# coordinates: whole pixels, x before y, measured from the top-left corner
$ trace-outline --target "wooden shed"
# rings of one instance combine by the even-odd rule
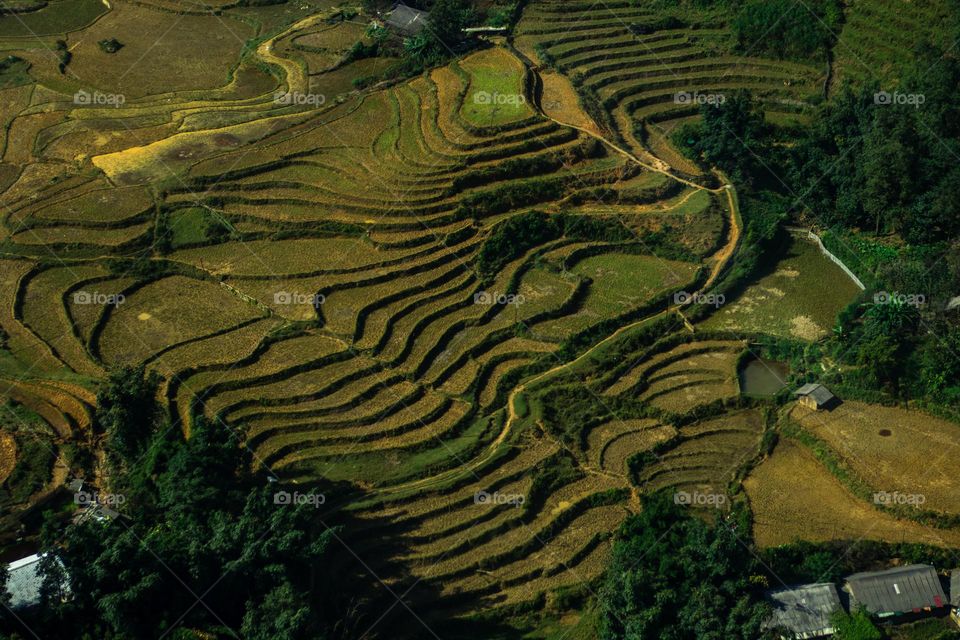
[[[817,383],[808,383],[796,390],[794,394],[798,399],[799,404],[813,410],[832,409],[839,401],[834,394],[821,384]]]

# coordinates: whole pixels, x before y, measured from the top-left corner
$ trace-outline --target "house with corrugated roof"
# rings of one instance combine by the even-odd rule
[[[14,610],[26,608],[40,604],[40,591],[43,579],[39,569],[43,554],[32,554],[8,564],[8,578],[6,588],[10,598],[9,607]],[[69,591],[68,585],[63,585],[64,590]],[[59,559],[55,560],[63,566]]]
[[[944,593],[936,570],[931,565],[916,564],[880,571],[856,573],[846,578],[844,588],[850,595],[850,610],[863,606],[867,612],[880,618],[884,618],[913,613],[917,614],[944,611],[949,603]]]
[[[402,3],[399,3],[387,14],[385,22],[387,26],[404,35],[416,35],[427,25],[428,19],[428,13],[424,11],[412,8]]]
[[[830,409],[839,404],[839,400],[824,385],[817,383],[808,383],[796,390],[794,394],[798,399],[799,404],[813,410]]]
[[[784,640],[810,639],[826,637],[835,633],[832,620],[837,611],[842,610],[842,605],[835,585],[831,583],[818,583],[785,588],[768,592],[767,596],[772,606],[772,614],[765,624],[765,628],[778,630]]]

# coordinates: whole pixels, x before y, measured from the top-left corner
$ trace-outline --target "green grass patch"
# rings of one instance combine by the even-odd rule
[[[229,236],[230,231],[219,218],[208,210],[201,207],[192,207],[174,212],[170,215],[170,230],[172,246],[175,248],[187,245],[206,242],[214,238]]]
[[[461,64],[462,69],[470,76],[470,82],[461,109],[461,116],[470,123],[479,126],[494,126],[506,124],[528,117],[533,113],[526,101],[524,91],[524,69],[512,55],[501,49],[490,49],[478,53],[465,59]]]
[[[578,311],[570,315],[536,325],[533,332],[540,337],[562,340],[599,322],[626,313],[648,301],[658,292],[677,287],[694,279],[697,269],[697,264],[663,259],[654,256],[619,253],[607,253],[583,259],[570,269],[573,273],[591,280],[587,294]]]
[[[65,33],[82,28],[109,10],[101,0],[53,0],[43,9],[17,15],[16,17],[6,16],[0,22],[0,37],[18,37],[41,36]]]
[[[32,83],[33,81],[28,72],[30,65],[28,62],[14,55],[9,55],[4,59],[0,61],[0,89],[5,89]]]
[[[784,337],[808,340],[816,340],[827,336],[834,324],[838,313],[852,301],[860,291],[857,285],[835,264],[819,251],[813,243],[799,238],[792,238],[781,254],[781,259],[763,270],[761,275],[733,300],[729,299],[703,324],[703,328],[763,333]]]

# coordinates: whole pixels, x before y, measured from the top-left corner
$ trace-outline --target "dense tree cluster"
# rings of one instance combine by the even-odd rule
[[[957,237],[960,232],[960,167],[956,161],[960,150],[960,107],[954,94],[960,82],[960,62],[930,47],[920,47],[916,53],[916,63],[898,88],[873,86],[845,90],[825,106],[813,127],[797,147],[791,161],[791,179],[804,204],[825,223],[871,230],[877,233],[896,232],[911,244],[924,244]]]
[[[739,50],[746,54],[756,55],[761,54],[783,59],[808,59],[818,57],[824,60],[835,39],[843,18],[843,10],[839,0],[814,0],[800,3],[793,0],[747,0],[740,9],[732,23]]]
[[[551,215],[538,211],[531,211],[508,218],[496,227],[481,247],[477,261],[478,272],[485,278],[492,278],[509,262],[521,256],[528,250],[564,236],[575,240],[619,242],[631,239],[635,235],[614,218],[572,215],[565,213]]]
[[[960,62],[926,45],[917,48],[914,64],[898,87],[884,91],[878,86],[847,89],[823,108],[813,127],[788,157],[787,174],[799,197],[794,205],[825,227],[838,229],[836,244],[856,271],[870,275],[874,289],[923,297],[923,304],[894,298],[849,309],[839,320],[837,358],[856,366],[846,377],[865,387],[880,388],[899,397],[922,397],[946,404],[960,403],[960,333],[956,313],[944,310],[947,301],[960,293],[960,260],[955,248],[960,238],[960,173],[956,159],[960,150],[960,111],[954,91],[960,82]],[[850,232],[869,232],[874,238],[863,240]]]
[[[756,572],[755,560],[727,520],[712,526],[676,505],[670,494],[658,493],[646,500],[641,513],[628,519],[621,528],[613,550],[606,581],[600,595],[601,616],[600,637],[604,640],[751,640],[767,637],[762,625],[770,610],[762,601],[762,580],[750,580]]]
[[[249,461],[227,426],[198,418],[189,439],[151,417],[156,413],[148,398],[156,383],[139,369],[125,369],[111,374],[101,396],[98,420],[107,428],[108,445],[118,459],[110,491],[128,496],[119,520],[99,522],[93,519],[61,529],[58,520],[50,519],[41,535],[47,555],[41,606],[20,616],[42,637],[71,638],[153,638],[240,637],[256,640],[284,640],[352,637],[358,617],[352,610],[361,601],[351,582],[351,563],[345,564],[337,527],[327,527],[315,501],[275,501],[278,487],[248,473]],[[71,596],[65,600],[59,584],[67,578]]]
[[[764,122],[763,112],[746,90],[739,90],[716,102],[701,105],[701,120],[681,126],[673,136],[674,143],[688,155],[707,167],[716,167],[723,171],[740,186],[752,183],[762,172],[765,166],[763,158],[768,152],[770,131]]]

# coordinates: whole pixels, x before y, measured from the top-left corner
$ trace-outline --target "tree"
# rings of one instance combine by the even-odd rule
[[[130,491],[120,521],[71,524],[62,533],[52,525],[41,530],[49,586],[39,620],[29,620],[48,638],[158,638],[176,625],[218,638],[225,626],[242,631],[242,637],[285,640],[313,640],[332,637],[359,616],[354,604],[364,601],[363,590],[351,580],[350,559],[338,553],[337,528],[329,528],[318,514],[318,501],[291,503],[274,499],[277,488],[249,474],[250,458],[226,425],[200,418],[194,423],[189,440],[181,440],[178,429],[155,429],[147,444],[134,416],[154,416],[155,382],[139,368],[114,372],[101,392],[105,409],[101,419],[126,455],[140,453],[136,468],[125,476]],[[55,588],[68,575],[72,598],[64,602]],[[165,637],[194,637],[175,630]],[[203,594],[203,606],[197,606],[194,594]]]
[[[455,50],[464,39],[463,29],[476,20],[476,13],[471,3],[467,0],[436,0],[429,12],[428,30],[438,46],[450,51]]]
[[[56,554],[46,553],[40,555],[37,572],[41,577],[41,583],[39,591],[40,604],[44,607],[54,606],[65,599],[68,593],[67,588],[68,578],[63,566]]]
[[[10,594],[7,589],[7,585],[9,578],[9,571],[7,563],[3,562],[0,562],[0,610],[5,610],[8,606],[10,602]]]
[[[861,607],[849,614],[842,610],[836,612],[832,620],[834,626],[836,630],[834,638],[838,640],[882,640],[883,636],[871,620],[865,609]]]
[[[701,122],[680,127],[673,137],[674,142],[690,157],[709,166],[715,166],[727,173],[735,182],[749,184],[759,177],[764,168],[763,156],[768,155],[767,129],[762,112],[754,102],[750,93],[744,90],[739,90],[729,95],[717,96],[713,102],[700,105]]]
[[[603,640],[754,640],[771,636],[761,627],[769,612],[757,587],[751,583],[750,576],[756,568],[754,558],[739,539],[729,523],[721,521],[712,527],[676,506],[671,495],[661,492],[645,500],[641,513],[628,519],[618,533],[605,583],[600,592],[601,613],[600,636]]]
[[[144,364],[137,367],[124,367],[111,371],[97,395],[96,422],[107,434],[107,454],[115,464],[124,465],[136,462],[150,439],[157,418],[156,397],[160,376],[154,372],[146,375]]]

